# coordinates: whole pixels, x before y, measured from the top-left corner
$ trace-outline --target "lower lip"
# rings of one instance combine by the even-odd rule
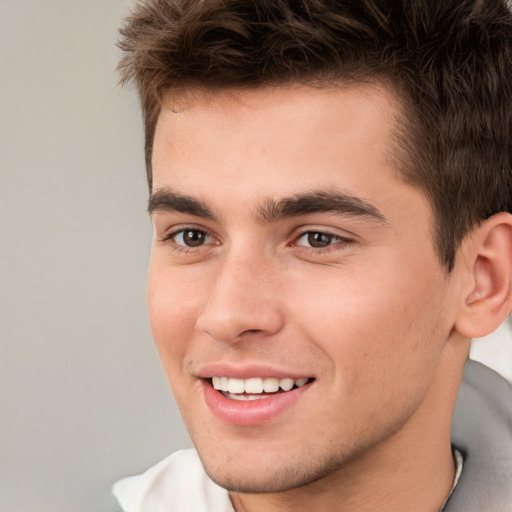
[[[309,388],[311,384],[306,384],[300,388],[296,388],[291,391],[273,394],[260,399],[245,401],[231,399],[226,397],[220,392],[214,389],[209,382],[205,382],[203,387],[205,401],[212,412],[225,423],[242,426],[254,426],[263,424],[271,421],[279,416],[296,403],[299,399]]]

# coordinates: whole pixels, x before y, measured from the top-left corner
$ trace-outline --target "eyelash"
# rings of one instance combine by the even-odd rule
[[[181,234],[183,235],[187,232],[193,232],[200,235],[214,239],[212,234],[205,230],[190,226],[185,226],[167,233],[164,237],[160,239],[161,242],[166,243],[172,246],[173,250],[179,253],[186,254],[195,251],[196,249],[205,246],[202,244],[196,247],[183,245],[184,244],[178,244],[175,239]]]
[[[337,251],[345,249],[347,245],[353,243],[353,240],[327,231],[321,230],[308,229],[300,232],[294,236],[292,240],[287,246],[296,247],[302,252],[318,255],[327,253],[333,251]],[[169,232],[160,239],[161,242],[172,245],[173,250],[179,253],[186,254],[195,251],[208,244],[203,243],[195,247],[177,243],[176,239],[179,235],[183,235],[188,231],[204,237],[209,237],[215,241],[214,236],[206,230],[197,228],[192,226],[186,226]],[[307,235],[320,235],[331,239],[326,247],[315,247],[300,245],[298,242]]]
[[[299,250],[312,254],[325,254],[334,251],[339,251],[345,249],[347,245],[353,243],[353,240],[325,230],[317,229],[308,229],[297,234],[292,241],[292,245],[299,248]],[[319,235],[330,238],[328,245],[324,247],[315,247],[300,245],[298,243],[300,239],[308,235]]]

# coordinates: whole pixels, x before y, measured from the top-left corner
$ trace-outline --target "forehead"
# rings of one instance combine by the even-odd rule
[[[188,195],[207,197],[221,196],[236,187],[241,197],[257,194],[262,199],[300,193],[309,190],[340,188],[357,197],[362,197],[373,188],[377,194],[381,189],[375,189],[375,176],[386,174],[386,187],[404,186],[396,164],[398,151],[394,133],[400,105],[394,94],[380,84],[357,84],[357,85],[317,88],[293,85],[252,90],[228,90],[217,92],[193,91],[167,97],[157,124],[153,152],[153,190],[168,187]]]
[[[393,129],[400,114],[401,105],[395,94],[379,83],[371,84],[341,84],[318,88],[294,84],[246,90],[232,89],[217,91],[191,90],[185,92],[168,94],[165,99],[157,122],[152,164],[158,167],[161,157],[168,158],[167,154],[162,155],[161,149],[186,150],[190,141],[207,143],[222,140],[224,147],[228,141],[240,144],[250,131],[250,140],[245,140],[243,146],[251,145],[255,152],[264,147],[270,149],[280,147],[282,152],[289,147],[295,152],[307,151],[308,144],[293,147],[299,137],[302,142],[318,142],[321,137],[325,146],[350,133],[350,138],[354,140],[385,135],[390,156],[395,151],[390,148],[393,141]]]

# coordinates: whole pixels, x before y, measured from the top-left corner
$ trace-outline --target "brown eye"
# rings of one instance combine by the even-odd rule
[[[319,232],[310,232],[303,235],[300,239],[306,238],[308,245],[315,248],[323,248],[329,246],[333,241],[333,239],[338,238],[333,235]]]
[[[208,242],[211,237],[203,231],[194,229],[184,229],[173,236],[175,243],[178,245],[189,247],[198,247],[203,245]]]

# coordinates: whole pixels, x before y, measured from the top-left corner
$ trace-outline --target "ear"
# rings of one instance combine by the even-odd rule
[[[486,220],[469,235],[460,250],[466,277],[462,291],[461,302],[455,325],[455,329],[461,334],[469,338],[482,337],[489,334],[495,330],[504,322],[512,307],[512,215],[502,212]]]

